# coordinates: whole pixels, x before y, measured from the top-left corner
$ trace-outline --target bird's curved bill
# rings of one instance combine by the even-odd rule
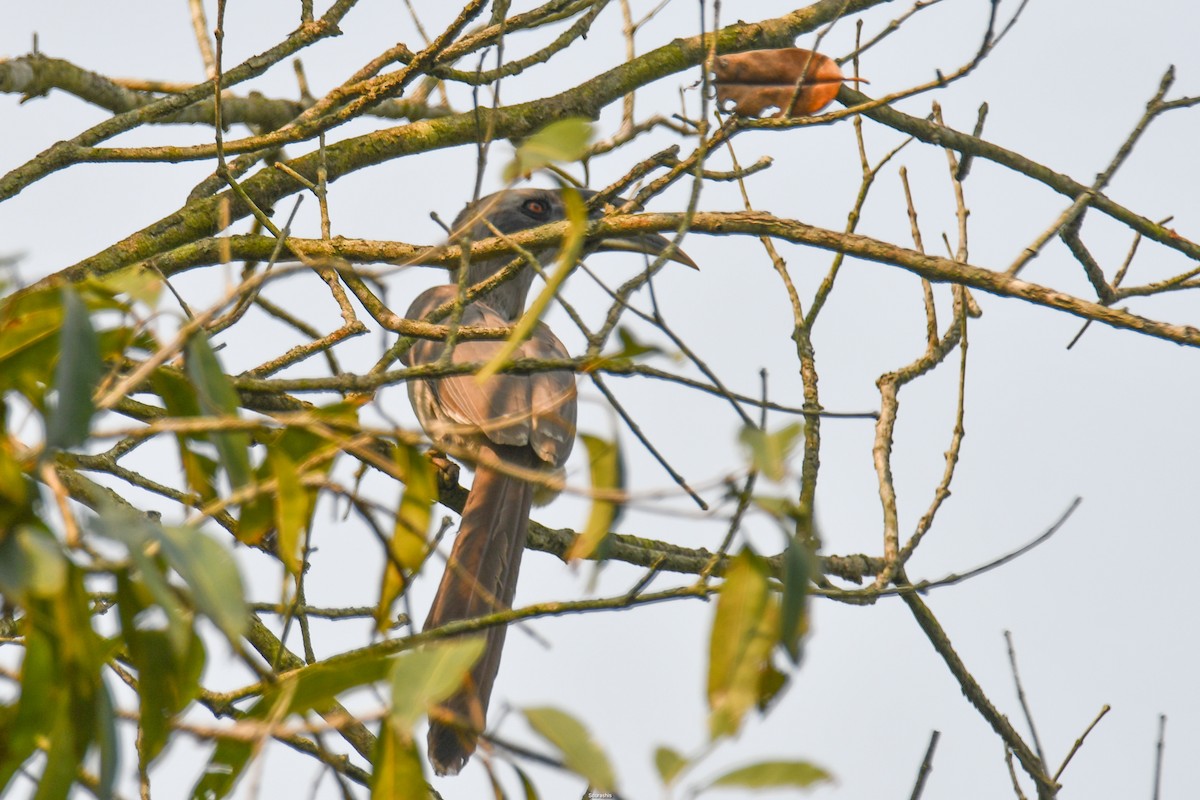
[[[657,233],[648,233],[622,237],[606,237],[598,240],[591,247],[596,251],[612,251],[641,253],[654,257],[666,254],[667,259],[690,267],[694,269],[699,269],[698,265],[683,251],[673,244],[671,239]]]

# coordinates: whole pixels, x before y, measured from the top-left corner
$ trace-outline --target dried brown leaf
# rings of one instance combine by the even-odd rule
[[[779,109],[773,116],[803,116],[819,112],[834,99],[844,78],[836,62],[828,57],[800,47],[751,51],[716,57],[714,61],[714,77],[719,105],[740,115],[758,117],[768,108]]]

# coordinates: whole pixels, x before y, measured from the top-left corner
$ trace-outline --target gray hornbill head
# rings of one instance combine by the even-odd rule
[[[567,219],[564,191],[577,191],[585,203],[598,193],[593,190],[523,188],[506,190],[488,195],[468,204],[455,219],[452,228],[456,236],[465,235],[475,242],[495,236],[488,223],[503,233],[511,234]],[[678,247],[671,247],[671,240],[657,233],[640,233],[626,236],[600,237],[586,242],[584,253],[608,251],[636,252],[656,257],[671,249],[667,259],[698,269],[697,264]],[[598,219],[604,215],[604,208],[596,208],[589,213],[589,218]],[[619,197],[613,202],[623,202]]]

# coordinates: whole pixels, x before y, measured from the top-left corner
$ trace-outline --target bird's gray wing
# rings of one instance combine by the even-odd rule
[[[481,381],[474,374],[422,379],[436,402],[428,404],[415,403],[424,425],[431,434],[462,438],[481,433],[499,445],[530,445],[541,460],[557,468],[565,462],[574,441],[576,410],[575,376],[567,369],[524,374],[499,373]],[[530,338],[515,351],[514,358],[563,359],[569,356],[564,346],[545,324],[539,324]],[[458,340],[451,357],[451,363],[487,363],[505,346],[502,340]],[[485,303],[477,301],[465,307],[460,324],[464,326],[503,327],[513,324]],[[424,292],[409,308],[408,318],[420,319],[455,296],[456,286],[439,286]],[[434,363],[443,355],[443,342],[421,339],[403,358],[407,365]],[[427,418],[436,414],[440,419]]]
[[[575,374],[567,370],[549,370],[524,376],[530,382],[530,394],[533,413],[529,444],[543,461],[557,468],[563,466],[572,448],[575,438],[577,407]],[[568,351],[547,325],[539,323],[532,336],[518,350],[519,357],[542,360],[561,360],[569,357]]]

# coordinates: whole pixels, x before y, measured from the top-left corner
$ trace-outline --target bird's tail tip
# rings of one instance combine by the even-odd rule
[[[428,755],[429,761],[438,776],[453,776],[458,775],[475,750],[475,741],[473,737],[469,741],[464,741],[465,735],[462,731],[452,727],[435,723],[430,726],[428,738]]]

